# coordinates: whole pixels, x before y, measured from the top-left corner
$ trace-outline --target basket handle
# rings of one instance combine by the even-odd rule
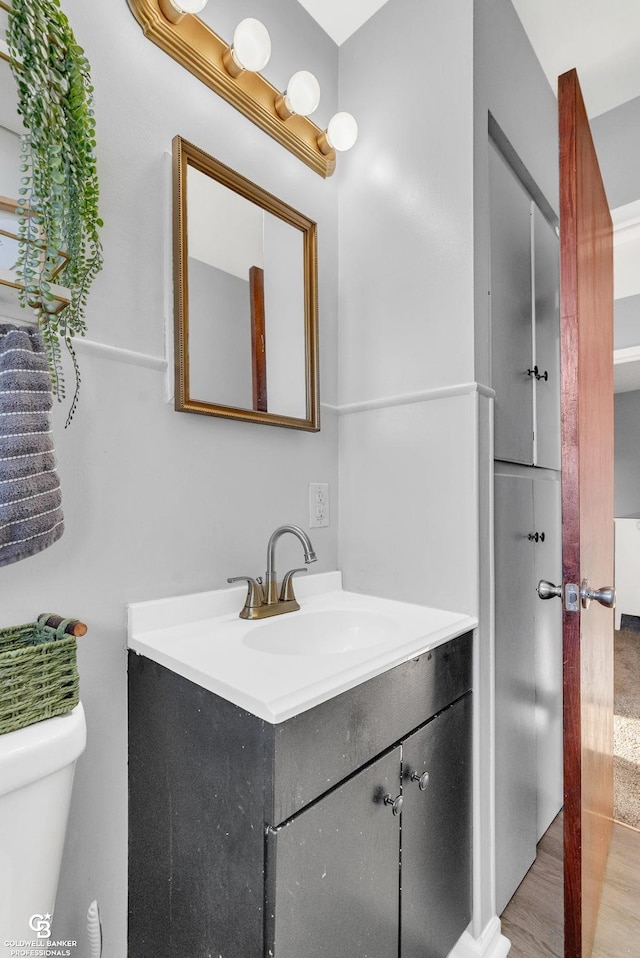
[[[88,630],[86,624],[76,619],[65,619],[58,615],[51,613],[43,613],[38,616],[38,622],[43,625],[53,629],[59,629],[63,626],[62,630],[64,633],[78,637],[84,636]]]

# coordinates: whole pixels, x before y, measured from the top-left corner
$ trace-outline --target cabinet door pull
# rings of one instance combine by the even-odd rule
[[[390,805],[392,808],[393,815],[397,816],[401,814],[403,803],[403,799],[402,795],[398,795],[395,799],[390,794],[386,794],[383,800],[385,805]]]
[[[529,541],[541,542],[545,542],[545,533],[543,532],[540,533],[536,532],[534,533],[529,533],[527,537]]]
[[[426,791],[429,781],[429,773],[430,772],[426,771],[420,775],[415,770],[410,777],[410,781],[418,783],[418,786],[421,791]]]
[[[542,374],[537,365],[533,366],[535,367],[527,369],[527,375],[530,377],[534,377],[537,381],[541,380],[548,381],[548,372],[546,369]]]

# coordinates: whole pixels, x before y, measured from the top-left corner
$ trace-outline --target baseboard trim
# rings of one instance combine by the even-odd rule
[[[479,939],[474,938],[470,933],[465,931],[450,953],[449,958],[505,958],[511,947],[511,942],[501,934],[501,924],[498,917],[494,916],[485,927]]]

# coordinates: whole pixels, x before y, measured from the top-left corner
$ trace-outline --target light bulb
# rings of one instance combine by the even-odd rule
[[[208,1],[209,0],[173,0],[173,4],[180,12],[190,14],[196,14],[202,11],[205,7]]]
[[[344,151],[348,150],[355,144],[358,134],[358,127],[355,118],[350,114],[346,112],[339,112],[332,117],[329,122],[326,133],[326,138],[330,146],[337,151]]]
[[[223,62],[230,75],[237,77],[245,70],[252,72],[257,72],[263,69],[268,62],[271,54],[271,41],[267,28],[258,20],[254,18],[247,18],[239,22],[234,32],[233,45],[223,53]]]
[[[314,112],[320,103],[320,85],[315,76],[310,71],[298,71],[290,77],[284,97],[284,103],[289,113],[303,116],[307,116]]]
[[[209,0],[158,0],[161,11],[170,22],[177,23],[181,21],[186,14],[196,14],[202,11]]]

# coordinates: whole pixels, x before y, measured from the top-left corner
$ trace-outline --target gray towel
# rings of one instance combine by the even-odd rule
[[[0,566],[7,565],[43,550],[59,539],[64,530],[60,486],[56,470],[51,427],[52,390],[41,333],[37,328],[0,324]]]

